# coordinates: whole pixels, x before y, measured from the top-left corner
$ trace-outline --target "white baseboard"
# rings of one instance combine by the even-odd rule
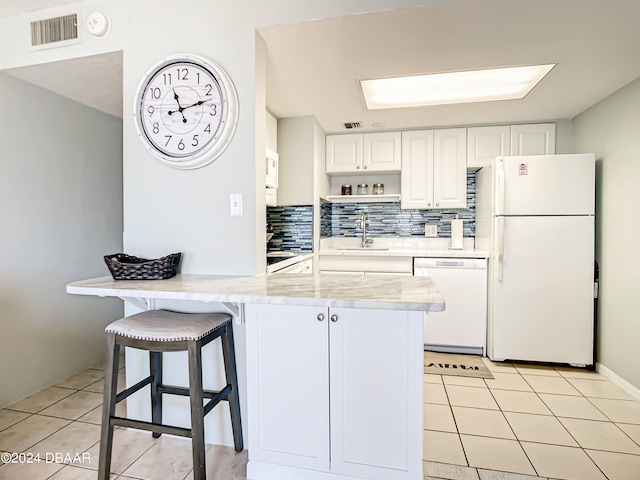
[[[601,374],[611,381],[637,400],[640,401],[640,389],[636,387],[632,384],[622,378],[615,373],[604,365],[600,363],[596,363],[596,368],[597,372]]]
[[[357,477],[322,471],[309,470],[300,468],[261,462],[249,460],[247,467],[247,478],[250,480],[351,480],[361,480],[365,478],[363,475]],[[404,475],[400,472],[396,475],[387,476],[383,473],[372,475],[366,475],[366,479],[376,478],[380,479],[391,478],[405,478],[409,479],[422,480],[424,475],[421,460],[419,469],[410,474]]]
[[[333,474],[328,472],[324,472],[309,470],[293,467],[286,466],[253,461],[250,460],[247,465],[247,478],[250,480],[268,479],[287,480],[359,480],[357,478]]]

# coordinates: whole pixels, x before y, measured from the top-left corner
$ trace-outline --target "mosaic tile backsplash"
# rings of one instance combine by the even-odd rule
[[[308,253],[313,251],[313,206],[287,206],[285,207],[267,207],[267,223],[271,224],[274,235],[271,240],[267,243],[267,251],[292,251]]]
[[[416,210],[412,209],[402,210],[399,202],[383,203],[347,203],[333,204],[325,200],[321,200],[320,213],[320,234],[322,238],[331,237],[358,237],[362,233],[359,226],[360,210],[367,212],[367,230],[373,237],[424,237],[425,225],[438,225],[438,237],[451,237],[450,222],[457,214],[463,221],[463,237],[475,237],[475,172],[468,172],[467,177],[467,208],[447,210]],[[267,207],[267,222],[272,226],[274,235],[267,245],[267,251],[283,250],[308,253],[313,251],[313,206]]]
[[[463,209],[439,210],[416,210],[412,209],[402,210],[399,202],[381,203],[332,203],[322,200],[321,204],[320,227],[321,237],[356,237],[361,235],[362,231],[359,225],[360,213],[363,209],[367,214],[367,232],[374,237],[401,237],[424,236],[425,225],[438,225],[438,237],[451,237],[450,220],[455,218],[456,214],[463,220],[463,237],[475,237],[475,172],[467,172],[467,208]]]

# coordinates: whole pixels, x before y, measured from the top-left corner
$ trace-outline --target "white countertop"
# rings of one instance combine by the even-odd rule
[[[113,296],[123,298],[144,298],[239,303],[298,305],[355,308],[369,308],[395,310],[442,311],[445,307],[444,299],[430,278],[395,275],[384,276],[340,275],[324,274],[320,275],[300,274],[263,275],[251,277],[192,274],[180,274],[173,278],[165,280],[114,280],[110,277],[102,277],[74,282],[67,286],[67,292],[73,294],[104,296]]]
[[[295,264],[308,259],[313,258],[313,254],[311,253],[280,252],[267,252],[267,258],[272,257],[281,257],[285,259],[275,263],[267,266],[267,273],[273,273],[279,270]]]
[[[373,256],[378,257],[382,256],[413,257],[446,258],[489,258],[488,252],[471,249],[455,250],[447,249],[378,249],[374,248],[342,249],[326,249],[320,250],[319,255],[344,256]]]
[[[362,248],[360,238],[321,238],[319,255],[344,256],[369,256],[382,257],[386,256],[407,257],[454,258],[489,258],[489,252],[476,250],[472,238],[465,238],[463,244],[464,248],[460,250],[449,249],[450,239],[446,238],[374,238],[372,245]]]

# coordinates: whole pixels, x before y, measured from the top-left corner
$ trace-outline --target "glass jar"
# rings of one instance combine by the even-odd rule
[[[360,195],[367,195],[368,193],[368,184],[358,184],[357,189],[357,194]]]
[[[341,190],[341,194],[344,195],[350,195],[352,194],[352,190],[351,185],[347,185],[342,185]]]
[[[377,183],[373,184],[373,194],[376,195],[380,195],[384,194],[384,185],[380,183]]]

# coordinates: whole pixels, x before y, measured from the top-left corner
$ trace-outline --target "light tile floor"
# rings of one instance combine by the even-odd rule
[[[424,375],[425,405],[424,445],[425,479],[482,480],[532,480],[536,479],[589,480],[640,480],[640,403],[602,375],[580,369],[501,363],[494,363],[484,358],[495,379],[481,379],[440,375]]]
[[[581,370],[493,363],[485,359],[495,378],[491,380],[441,375],[424,375],[425,402],[424,449],[425,479],[472,480],[640,480],[640,403],[601,375]],[[96,478],[104,370],[99,365],[45,389],[0,411],[0,452],[23,453],[17,460],[33,458],[40,452],[40,463],[0,463],[0,480],[80,480]],[[192,478],[190,443],[187,439],[164,436],[155,440],[148,433],[118,428],[115,434],[111,479],[188,480]],[[233,448],[211,445],[207,449],[207,476],[212,480],[246,480],[247,451],[237,454]],[[124,370],[119,379],[124,382]]]

